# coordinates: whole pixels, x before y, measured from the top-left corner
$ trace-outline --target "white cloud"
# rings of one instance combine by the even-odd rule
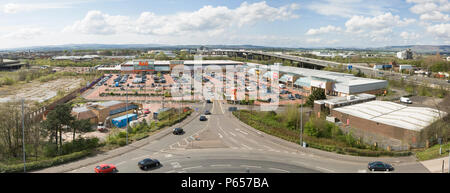
[[[13,31],[3,36],[3,38],[9,38],[23,40],[27,40],[32,39],[36,37],[40,36],[44,34],[44,30],[40,28],[30,27],[25,27],[17,30],[13,30]]]
[[[329,25],[325,27],[321,27],[318,29],[309,29],[306,34],[307,35],[312,35],[323,34],[333,32],[339,32],[343,30],[339,27],[337,27],[330,25]]]
[[[21,12],[26,12],[39,10],[52,9],[64,8],[68,8],[70,6],[66,3],[20,3],[22,4],[14,3],[8,3],[3,6],[3,12],[9,14],[13,14]]]
[[[392,27],[409,25],[415,21],[414,19],[405,19],[401,20],[399,15],[391,15],[393,14],[389,12],[384,14],[373,17],[355,16],[354,16],[348,20],[345,24],[346,27],[348,32],[369,30],[370,29],[375,29],[379,30],[380,29]]]
[[[450,20],[450,15],[446,14],[445,13],[450,11],[450,2],[447,0],[407,0],[408,3],[414,3],[415,5],[410,8],[411,13],[419,14],[421,20],[427,20],[437,22],[445,22]]]
[[[143,12],[136,20],[126,16],[111,16],[98,11],[91,11],[86,15],[84,19],[77,21],[72,25],[66,27],[64,31],[80,32],[87,34],[114,34],[119,32],[126,33],[131,33],[157,35],[182,35],[195,32],[200,33],[205,33],[211,36],[220,34],[234,26],[239,27],[246,25],[252,25],[254,22],[268,20],[268,21],[285,20],[300,17],[293,12],[300,7],[296,4],[287,5],[277,8],[267,5],[265,1],[250,4],[246,2],[242,3],[238,8],[232,9],[222,6],[215,7],[211,6],[205,6],[198,10],[193,12],[184,12],[171,15],[157,15],[151,12]]]
[[[450,21],[450,16],[447,14],[442,14],[441,12],[437,11],[431,11],[431,12],[423,14],[420,17],[421,20],[428,20],[442,22]]]
[[[420,36],[420,35],[414,32],[407,32],[403,31],[400,35],[404,40],[414,40],[419,38]]]
[[[307,41],[306,42],[311,44],[312,43],[317,43],[321,42],[321,39],[319,38],[309,38],[305,40]]]
[[[446,39],[446,41],[450,40],[450,24],[448,23],[444,24],[440,24],[434,25],[427,27],[427,32],[428,32],[436,36],[436,37]]]
[[[370,16],[378,15],[384,11],[388,9],[388,2],[373,1],[353,0],[322,0],[320,1],[315,1],[307,6],[307,8],[316,12],[319,14],[329,16],[337,16],[342,17],[349,18],[355,15],[372,15]]]

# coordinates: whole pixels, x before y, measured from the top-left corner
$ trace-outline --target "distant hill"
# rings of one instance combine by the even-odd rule
[[[320,49],[333,50],[340,50],[347,51],[351,50],[356,51],[394,51],[392,52],[401,51],[409,48],[417,53],[434,53],[439,52],[442,54],[450,54],[450,45],[412,45],[394,46],[390,46],[375,48],[354,48],[350,47],[320,48],[300,48],[278,47],[261,46],[253,45],[175,45],[153,44],[67,44],[65,45],[35,46],[29,47],[16,48],[8,49],[4,49],[4,51],[51,51],[74,50],[93,50],[116,49],[195,49],[199,48],[203,46],[209,49],[253,49],[270,51],[293,50],[316,50]]]

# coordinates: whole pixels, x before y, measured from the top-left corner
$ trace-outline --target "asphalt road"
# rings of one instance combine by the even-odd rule
[[[185,173],[196,173],[200,172],[209,173],[219,172],[224,173],[242,173],[246,172],[255,173],[261,172],[268,173],[274,172],[279,173],[311,173],[315,172],[334,173],[367,173],[367,162],[380,160],[390,163],[397,169],[393,172],[427,172],[429,171],[412,157],[390,158],[373,158],[342,155],[309,148],[303,148],[296,144],[285,141],[258,131],[242,123],[227,111],[228,105],[218,101],[211,104],[205,104],[200,111],[209,110],[213,114],[207,116],[209,120],[201,122],[197,117],[183,126],[186,133],[182,135],[174,135],[169,131],[165,131],[157,136],[152,136],[142,140],[149,140],[146,145],[115,157],[68,171],[78,173],[94,173],[94,167],[102,163],[108,163],[116,165],[120,173]],[[152,158],[157,159],[162,163],[160,167],[144,171],[138,168],[137,162],[145,158]]]

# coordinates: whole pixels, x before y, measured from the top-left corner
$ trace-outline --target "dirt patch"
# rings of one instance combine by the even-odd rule
[[[0,92],[0,102],[6,102],[12,100],[24,98],[25,100],[32,101],[43,102],[52,98],[56,96],[59,90],[63,91],[67,93],[79,87],[83,79],[79,78],[72,78],[67,77],[43,83],[39,82],[40,81],[35,81],[18,86],[10,86],[12,87],[2,89],[2,92]]]

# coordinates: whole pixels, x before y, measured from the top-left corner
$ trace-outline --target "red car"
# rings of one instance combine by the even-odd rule
[[[144,114],[149,114],[151,112],[147,109],[144,109]]]
[[[95,167],[95,172],[98,173],[114,173],[118,171],[115,165],[111,164],[102,164],[100,165]]]

